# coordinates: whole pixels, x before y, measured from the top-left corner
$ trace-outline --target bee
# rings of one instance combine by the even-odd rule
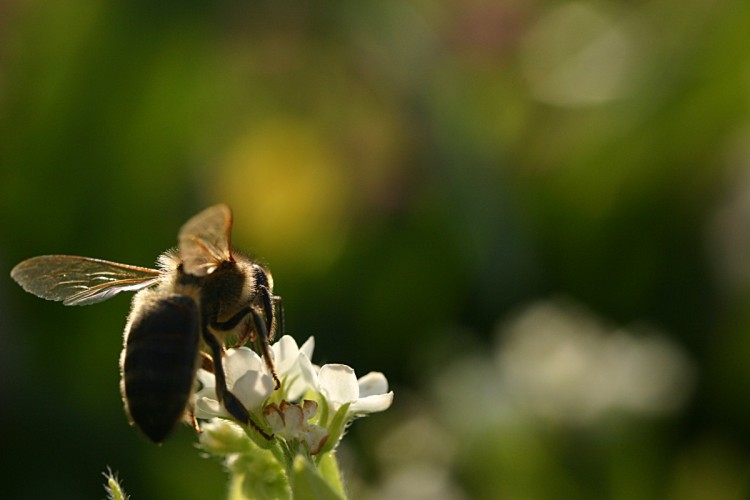
[[[120,359],[121,389],[126,415],[154,443],[162,443],[183,418],[198,429],[193,412],[192,396],[198,368],[202,366],[215,373],[217,398],[235,419],[254,428],[266,438],[271,439],[252,419],[241,401],[228,389],[222,359],[227,341],[236,337],[235,348],[250,341],[261,355],[278,388],[279,384],[269,346],[279,323],[284,324],[280,297],[273,295],[273,278],[266,268],[233,250],[231,243],[232,213],[228,206],[222,204],[208,208],[189,219],[181,228],[178,235],[178,248],[159,255],[156,270],[81,256],[51,255],[34,257],[15,265],[10,275],[24,290],[44,299],[60,301],[65,305],[87,305],[100,302],[126,291],[135,292],[124,332],[124,346]]]

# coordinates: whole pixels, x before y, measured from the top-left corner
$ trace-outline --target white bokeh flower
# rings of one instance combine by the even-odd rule
[[[501,423],[513,424],[533,417],[564,425],[589,425],[614,412],[644,417],[675,414],[689,400],[695,377],[694,366],[684,350],[667,336],[643,325],[625,329],[612,327],[582,306],[566,300],[555,300],[533,304],[512,320],[499,328],[497,344],[493,358],[479,354],[456,360],[444,368],[437,379],[435,387],[445,415],[462,428],[494,427]]]
[[[693,378],[692,365],[681,349],[667,337],[642,326],[633,331],[612,328],[582,307],[564,302],[548,302],[532,306],[505,328],[496,354],[497,386],[502,388],[512,404],[531,413],[556,420],[570,422],[588,422],[615,409],[641,415],[670,414],[681,407],[689,396]]]

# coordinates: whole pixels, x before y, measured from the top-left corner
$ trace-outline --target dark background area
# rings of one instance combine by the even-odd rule
[[[2,449],[7,464],[0,473],[3,498],[102,498],[105,467],[118,471],[133,498],[219,498],[226,487],[221,465],[201,457],[187,426],[161,447],[154,447],[127,425],[118,390],[118,358],[130,298],[121,296],[93,307],[67,308],[26,295],[8,276],[13,264],[35,255],[66,252],[150,267],[160,252],[175,245],[180,224],[208,205],[225,201],[235,210],[234,244],[269,265],[286,310],[286,330],[300,342],[316,336],[315,363],[344,362],[361,374],[383,370],[396,393],[393,409],[354,424],[340,456],[355,498],[409,498],[400,479],[430,498],[595,498],[746,498],[750,491],[750,288],[750,5],[739,1],[562,2],[512,0],[335,2],[100,2],[0,2],[0,269],[0,357]],[[626,405],[602,374],[574,356],[561,365],[588,380],[604,377],[602,392],[616,402],[584,417],[551,410],[506,411],[519,401],[506,395],[514,323],[539,304],[562,304],[572,324],[594,318],[599,339],[662,339],[681,370],[649,363],[645,383],[623,377],[640,388],[673,376],[675,401],[671,407]],[[398,447],[400,433],[423,436],[430,446],[420,452]],[[454,413],[456,405],[482,415],[481,425]],[[565,351],[576,353],[582,342],[573,334]],[[593,396],[580,384],[571,384],[571,393]]]

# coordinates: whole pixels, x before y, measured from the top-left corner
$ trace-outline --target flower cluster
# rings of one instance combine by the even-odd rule
[[[276,391],[273,377],[262,358],[248,347],[228,349],[223,360],[228,388],[250,412],[252,423],[246,429],[237,425],[217,398],[214,375],[202,369],[197,374],[199,386],[194,399],[194,414],[196,418],[210,421],[202,426],[204,432],[200,436],[200,446],[211,454],[225,457],[227,467],[241,483],[257,489],[261,483],[256,479],[242,482],[243,473],[260,468],[265,457],[283,465],[281,474],[286,488],[293,487],[294,474],[312,474],[314,478],[324,480],[325,475],[314,469],[337,469],[332,454],[350,422],[358,417],[388,409],[393,401],[393,391],[389,391],[387,379],[381,372],[372,372],[358,379],[353,369],[343,364],[314,365],[311,361],[315,338],[311,337],[300,347],[291,336],[284,336],[270,348],[281,385]],[[270,466],[262,464],[265,479],[275,477]],[[337,478],[329,478],[328,484],[340,482]],[[255,490],[244,496],[258,496],[259,492]],[[311,484],[309,476],[300,484]],[[306,458],[304,464],[298,463],[298,457]],[[281,494],[276,489],[272,496]]]

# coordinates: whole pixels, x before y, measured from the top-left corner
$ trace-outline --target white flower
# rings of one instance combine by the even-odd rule
[[[349,407],[349,412],[355,414],[362,414],[379,412],[387,409],[391,406],[393,399],[393,391],[388,391],[388,383],[386,378],[382,372],[369,372],[368,374],[358,379],[359,391],[358,399]]]
[[[388,391],[388,385],[386,377],[381,372],[371,372],[357,380],[354,370],[350,367],[342,364],[325,364],[320,370],[316,377],[317,381],[316,388],[328,403],[333,414],[343,405],[349,403],[348,415],[353,416],[383,411],[391,406],[393,399],[393,391]]]
[[[277,374],[282,383],[278,401],[283,405],[289,405],[288,401],[298,401],[309,391],[316,393],[327,403],[327,414],[334,415],[344,405],[349,405],[346,413],[339,416],[336,425],[343,426],[357,416],[386,410],[392,405],[393,392],[388,390],[388,381],[381,372],[371,372],[358,380],[352,367],[341,364],[328,364],[318,369],[310,360],[314,347],[314,338],[310,337],[300,348],[292,337],[284,336],[270,348]],[[236,349],[228,349],[223,359],[228,388],[250,412],[258,411],[274,392],[274,380],[260,356],[246,346]],[[215,376],[200,368],[197,377],[202,386],[195,394],[195,417],[203,419],[230,416],[216,396]],[[284,406],[280,411],[266,412],[266,417],[286,422],[284,429],[289,427],[287,420],[293,422],[296,416],[294,408]],[[317,449],[323,434],[313,427],[313,434],[304,438],[311,450]],[[295,435],[301,432],[294,423]],[[335,434],[340,437],[343,427]]]
[[[311,360],[315,344],[312,336],[299,348],[296,342],[290,335],[285,335],[277,342],[271,346],[277,374],[282,383],[283,398],[292,401],[299,400],[310,387],[309,380],[312,380],[313,366]]]
[[[223,363],[228,388],[244,405],[251,412],[260,408],[272,393],[274,389],[274,380],[268,372],[262,359],[252,349],[245,347],[234,349],[228,349],[223,358]],[[231,417],[223,405],[219,403],[216,393],[214,374],[202,369],[198,369],[197,377],[202,386],[195,394],[195,417],[203,419],[218,417]]]

